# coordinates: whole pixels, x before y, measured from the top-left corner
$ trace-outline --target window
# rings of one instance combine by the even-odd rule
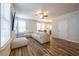
[[[37,23],[37,31],[41,30],[45,30],[45,24],[43,23]]]
[[[15,16],[14,26],[14,30],[17,34],[18,32],[18,21],[16,17]]]
[[[22,33],[26,32],[26,21],[24,20],[20,20],[22,19],[15,18],[14,27],[15,32],[18,33]]]
[[[23,33],[26,32],[26,22],[22,20],[19,20],[18,23],[18,31],[19,33]]]
[[[10,4],[4,3],[6,4],[2,3],[4,4],[1,4],[1,47],[2,47],[10,40],[11,34],[11,19],[10,16],[11,18],[10,13]]]

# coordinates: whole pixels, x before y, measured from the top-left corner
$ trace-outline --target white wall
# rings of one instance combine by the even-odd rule
[[[1,2],[0,4],[0,14],[1,12]]]
[[[0,45],[1,45],[1,2],[0,4]],[[0,46],[0,47],[1,47],[1,46]]]
[[[52,26],[52,35],[55,37],[63,39],[70,41],[79,43],[79,9],[78,11],[74,11],[74,12],[63,15],[57,18],[53,19]]]

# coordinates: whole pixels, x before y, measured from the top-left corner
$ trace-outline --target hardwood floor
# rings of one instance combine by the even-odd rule
[[[19,48],[11,50],[10,56],[79,56],[79,44],[67,41],[61,39],[53,38],[50,39],[50,42],[43,44],[41,44],[34,39],[32,38],[28,38],[29,41],[27,46],[26,46]]]

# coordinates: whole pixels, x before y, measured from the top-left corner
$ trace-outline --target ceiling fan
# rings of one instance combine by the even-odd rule
[[[41,10],[39,11],[35,14],[35,15],[42,19],[46,18],[47,16],[48,18],[48,13],[45,11]]]

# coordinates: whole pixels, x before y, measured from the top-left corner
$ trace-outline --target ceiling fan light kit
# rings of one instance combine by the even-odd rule
[[[41,10],[38,12],[37,12],[36,16],[39,16],[39,18],[44,19],[45,17],[49,17],[48,16],[47,12],[45,12]]]

